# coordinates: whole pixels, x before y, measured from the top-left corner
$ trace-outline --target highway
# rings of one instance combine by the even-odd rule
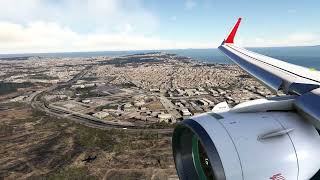
[[[132,125],[124,124],[113,122],[106,122],[85,114],[77,113],[63,109],[52,106],[45,102],[42,97],[46,94],[55,90],[65,87],[70,86],[89,72],[92,68],[92,66],[86,68],[71,79],[67,82],[62,84],[57,84],[38,92],[39,93],[35,94],[31,100],[31,105],[33,109],[39,110],[46,113],[47,115],[59,118],[71,120],[72,121],[86,126],[94,128],[110,130],[111,129],[115,129],[124,130],[129,133],[150,132],[164,134],[171,134],[174,129],[149,129],[145,127],[140,127]]]

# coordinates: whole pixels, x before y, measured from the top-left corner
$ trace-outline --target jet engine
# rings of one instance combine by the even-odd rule
[[[241,104],[232,109],[219,112],[211,112],[199,115],[183,121],[174,130],[172,139],[172,143],[174,159],[179,178],[184,180],[187,179],[194,180],[198,179],[205,180],[261,180],[265,179],[280,180],[303,180],[310,179],[319,170],[320,162],[317,158],[320,157],[320,137],[317,130],[308,122],[302,117],[293,111],[288,110],[291,108],[290,100],[259,100],[245,104]],[[274,109],[267,109],[271,107]]]

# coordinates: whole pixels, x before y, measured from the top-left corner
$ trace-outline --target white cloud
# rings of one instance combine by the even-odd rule
[[[189,48],[206,48],[211,46],[211,43],[201,42],[191,42],[167,40],[161,38],[154,35],[159,25],[157,17],[144,8],[142,0],[12,0],[3,2],[0,7],[0,53],[48,52],[77,51],[123,50],[158,49]],[[192,8],[196,4],[189,0],[185,6]],[[174,16],[172,20],[177,19]]]
[[[1,2],[0,11],[0,53],[15,52],[20,52],[71,51],[81,51],[77,47],[85,49],[99,49],[103,50],[114,49],[118,49],[117,44],[98,47],[91,44],[94,47],[83,46],[85,40],[92,42],[91,38],[98,36],[107,37],[110,39],[117,37],[117,41],[132,38],[149,36],[157,30],[158,26],[158,19],[153,14],[143,7],[143,0],[12,0]],[[127,46],[123,48],[130,48]],[[129,46],[133,49],[135,47]]]
[[[120,50],[161,49],[188,48],[208,48],[217,47],[219,42],[213,44],[207,41],[203,42],[166,40],[155,35],[159,26],[159,21],[156,16],[144,7],[142,0],[11,0],[9,1],[1,0],[0,13],[0,53],[46,52],[79,51]],[[245,38],[238,41],[246,46],[279,46],[320,44],[320,39],[319,35],[307,33],[295,33],[283,38],[275,39],[258,38],[256,39]],[[197,4],[195,0],[185,0],[185,9],[193,9]],[[177,16],[172,16],[170,20],[177,21]]]
[[[249,38],[239,38],[239,40],[237,40],[238,44],[245,46],[258,47],[268,47],[287,46],[302,46],[315,45],[319,45],[320,43],[320,36],[317,34],[310,33],[306,32],[301,32],[297,33],[293,33],[286,35],[288,36],[277,38],[278,39],[272,38],[269,39],[265,38],[253,38],[255,39]]]
[[[142,35],[136,35],[128,33],[93,33],[81,34],[73,31],[69,28],[56,23],[36,22],[25,25],[5,22],[0,22],[0,53],[14,53],[37,52],[54,52],[77,51],[96,51],[119,50],[141,50],[148,49],[152,50],[163,49],[172,49],[195,48],[205,48],[212,47],[212,43],[180,41],[178,42],[170,40],[165,40],[158,37]]]
[[[36,21],[53,22],[57,22],[61,24],[70,26],[78,31],[95,31],[112,32],[121,30],[126,28],[128,24],[134,24],[134,29],[130,29],[132,32],[149,33],[154,31],[158,25],[158,20],[153,14],[143,7],[143,3],[142,0],[14,0],[6,1],[2,0],[0,8],[0,21],[5,21],[24,24]]]
[[[60,26],[59,24],[53,23],[36,22],[30,23],[24,26],[23,25],[5,22],[0,22],[0,53],[8,53],[25,52],[54,51],[57,49],[61,49],[68,47],[70,41],[78,38],[78,34],[77,34],[68,28]]]
[[[141,50],[148,49],[152,50],[165,49],[205,48],[213,48],[219,46],[210,42],[178,41],[164,39],[156,36],[143,35],[128,33],[132,27],[128,23],[127,27],[128,31],[122,31],[110,33],[99,33],[95,32],[87,33],[79,33],[74,31],[70,28],[62,25],[58,23],[37,21],[23,25],[16,23],[4,22],[0,22],[0,53],[15,53],[38,52],[54,52],[77,51],[96,51],[119,50]],[[309,33],[293,33],[281,39],[270,39],[262,38],[248,39],[239,37],[236,41],[239,45],[255,47],[276,46],[288,46],[320,44],[320,37],[317,35]]]
[[[196,6],[196,2],[193,0],[186,0],[185,3],[185,8],[187,9],[191,9],[195,7]]]

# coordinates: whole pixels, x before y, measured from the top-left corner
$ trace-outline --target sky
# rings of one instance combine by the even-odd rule
[[[264,1],[242,0],[121,0],[0,0],[0,54],[19,53],[64,52],[95,51],[126,50],[142,50],[204,48],[216,48],[226,36],[239,16],[243,20],[236,38],[236,43],[242,46],[250,47],[291,46],[320,45],[320,25],[319,21],[320,13],[320,0],[272,0]]]

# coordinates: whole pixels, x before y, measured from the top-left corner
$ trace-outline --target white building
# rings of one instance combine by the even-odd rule
[[[164,122],[169,122],[169,121],[172,117],[172,115],[170,114],[158,114],[158,118],[160,119],[160,122],[166,121]]]
[[[183,116],[191,116],[192,115],[190,111],[186,108],[187,109],[182,109],[181,111]]]
[[[94,114],[93,115],[93,116],[98,118],[101,119],[102,119],[110,115],[110,114],[106,112],[101,111],[99,112],[98,112]]]

